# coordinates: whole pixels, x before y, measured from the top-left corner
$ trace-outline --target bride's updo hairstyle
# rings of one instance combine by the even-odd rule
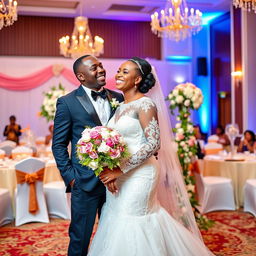
[[[151,72],[152,69],[150,64],[144,59],[142,59],[138,57],[134,57],[128,60],[131,61],[135,63],[138,67],[138,71],[139,71],[142,77],[142,80],[138,86],[138,90],[142,93],[147,93],[155,84],[155,79],[154,75]]]

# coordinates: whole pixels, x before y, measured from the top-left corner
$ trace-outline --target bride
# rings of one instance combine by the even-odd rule
[[[195,221],[181,174],[181,170],[172,141],[170,124],[159,82],[152,72],[151,66],[146,60],[135,57],[121,64],[116,76],[116,87],[124,93],[125,100],[118,108],[115,114],[109,122],[108,126],[117,130],[122,134],[128,146],[131,156],[121,165],[121,169],[106,170],[99,176],[108,188],[107,197],[101,216],[96,234],[92,242],[88,255],[93,256],[195,256],[214,255],[205,247]],[[144,95],[150,90],[152,94],[150,98]]]

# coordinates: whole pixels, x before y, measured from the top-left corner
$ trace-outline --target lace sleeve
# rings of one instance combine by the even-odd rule
[[[154,103],[151,100],[146,102],[146,104],[144,104],[139,107],[138,114],[138,118],[140,122],[142,128],[144,132],[145,138],[145,142],[139,150],[134,154],[123,164],[121,168],[124,173],[128,172],[129,170],[133,169],[141,164],[159,150],[160,146],[160,131],[158,121],[157,113],[157,109]]]

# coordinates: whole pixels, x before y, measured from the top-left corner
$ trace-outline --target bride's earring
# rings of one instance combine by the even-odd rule
[[[135,86],[135,90],[137,90],[137,85],[135,84],[134,88]]]

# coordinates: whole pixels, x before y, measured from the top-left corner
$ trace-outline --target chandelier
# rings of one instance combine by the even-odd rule
[[[104,41],[101,37],[97,36],[94,37],[94,41],[92,38],[88,23],[88,19],[87,18],[82,16],[79,16],[75,18],[75,23],[73,31],[71,38],[67,35],[59,39],[60,49],[60,53],[66,57],[78,58],[79,57],[83,55],[89,54],[91,55],[98,56],[104,52]]]
[[[237,7],[242,8],[245,10],[248,10],[250,12],[251,10],[255,12],[256,14],[256,0],[233,0],[233,4],[237,9]]]
[[[187,5],[186,0],[168,0],[166,5],[165,10],[161,10],[160,14],[157,12],[151,15],[151,31],[160,37],[165,37],[171,40],[179,41],[185,39],[192,34],[198,33],[202,28],[202,13],[198,10],[195,11],[194,8],[188,9]]]
[[[9,0],[9,3],[7,4],[4,3],[4,0],[0,0],[0,30],[5,26],[9,26],[13,24],[17,19],[17,1]]]

